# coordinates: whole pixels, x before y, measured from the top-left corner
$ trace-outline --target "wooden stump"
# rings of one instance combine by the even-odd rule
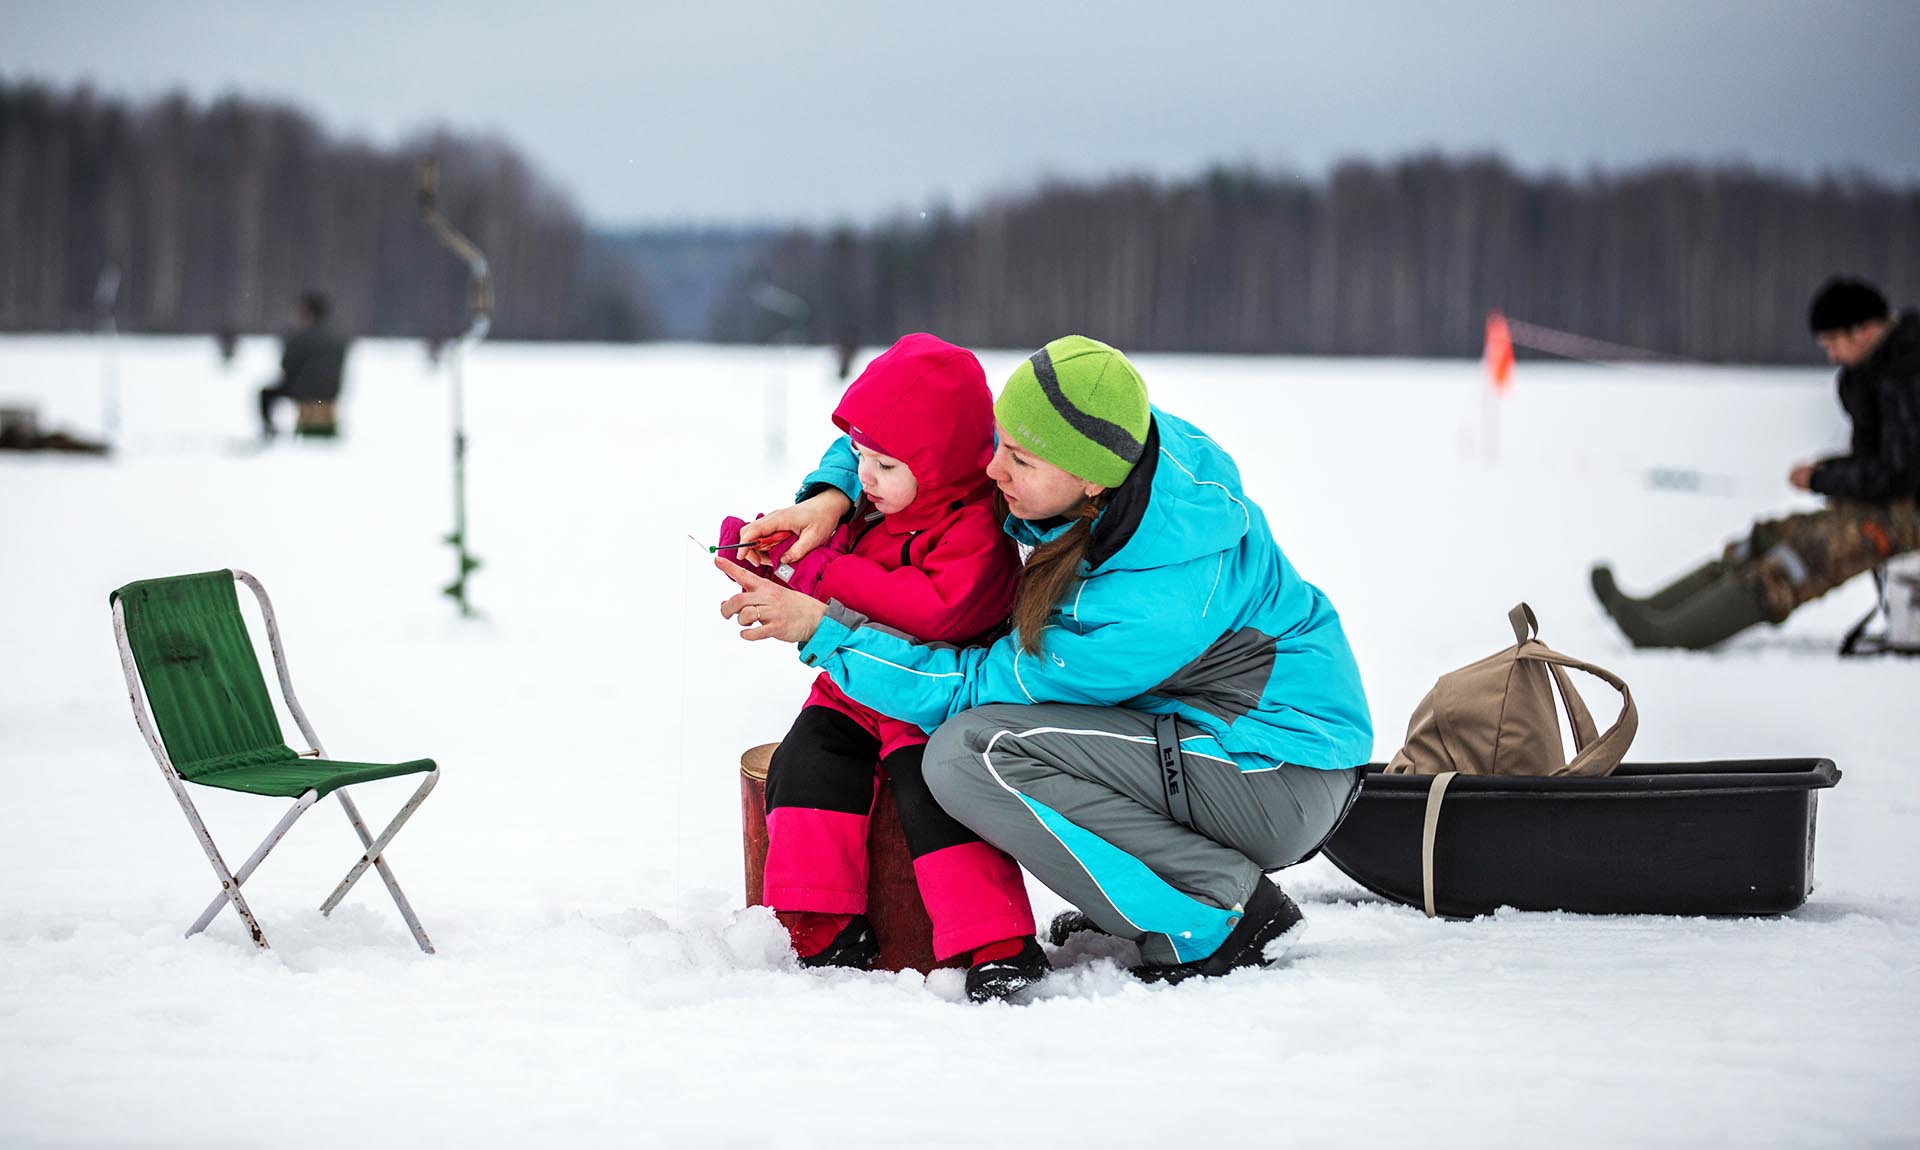
[[[880,948],[879,968],[894,971],[911,968],[924,973],[941,966],[964,966],[965,955],[937,963],[932,952],[931,923],[920,894],[889,781],[883,781],[869,822],[868,853],[869,867],[868,916]],[[767,768],[777,743],[751,747],[741,758],[741,783],[746,905],[763,905],[762,892],[768,842],[765,793]]]

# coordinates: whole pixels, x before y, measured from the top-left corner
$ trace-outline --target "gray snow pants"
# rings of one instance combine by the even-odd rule
[[[1360,769],[1326,770],[1281,763],[1242,770],[1211,737],[1182,721],[1124,708],[1047,704],[1000,705],[964,711],[934,731],[924,759],[925,780],[945,811],[1009,855],[1110,934],[1136,940],[1147,963],[1189,962],[1210,955],[1227,937],[1262,873],[1289,865],[1312,853],[1332,831],[1359,785]]]

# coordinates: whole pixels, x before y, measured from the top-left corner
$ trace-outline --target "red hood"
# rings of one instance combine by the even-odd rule
[[[857,441],[907,463],[919,488],[913,505],[889,519],[921,520],[938,517],[952,501],[968,496],[987,481],[983,472],[995,449],[992,399],[982,368],[973,353],[924,333],[908,334],[870,364],[849,387],[833,414],[834,423]]]

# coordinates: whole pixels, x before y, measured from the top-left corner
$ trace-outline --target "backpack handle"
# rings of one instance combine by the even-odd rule
[[[1549,668],[1559,695],[1566,710],[1573,731],[1576,755],[1597,739],[1596,728],[1590,713],[1566,672],[1560,665],[1549,663]],[[1539,642],[1537,618],[1528,603],[1522,601],[1509,611],[1508,616],[1518,647],[1523,649],[1530,642]]]
[[[1538,625],[1537,618],[1528,604],[1523,601],[1510,610],[1508,617],[1518,644],[1524,644],[1530,640],[1538,638]]]
[[[1569,713],[1575,734],[1576,756],[1557,775],[1605,774],[1621,762],[1637,732],[1638,722],[1637,708],[1627,684],[1615,674],[1591,663],[1561,654],[1541,644],[1529,651],[1524,643],[1515,658],[1546,663],[1553,675]],[[1620,714],[1606,732],[1596,736],[1593,720],[1562,668],[1580,670],[1600,679],[1619,691],[1623,701]]]
[[[1515,659],[1546,663],[1566,711],[1574,736],[1575,758],[1555,775],[1607,773],[1622,760],[1638,729],[1637,708],[1626,683],[1613,673],[1595,665],[1551,650],[1538,637],[1539,625],[1531,606],[1522,600],[1509,611],[1508,618],[1516,639]],[[1589,711],[1563,668],[1570,668],[1591,674],[1614,687],[1624,699],[1621,714],[1603,736],[1599,734]],[[1590,770],[1595,762],[1601,762],[1604,769]]]

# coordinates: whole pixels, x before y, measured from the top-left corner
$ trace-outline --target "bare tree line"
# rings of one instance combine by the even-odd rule
[[[747,341],[786,336],[881,345],[909,330],[930,330],[975,346],[1022,347],[1078,330],[1130,348],[1255,353],[1474,355],[1487,309],[1596,338],[1704,361],[1803,362],[1813,357],[1802,320],[1808,292],[1835,271],[1869,277],[1900,302],[1920,297],[1920,189],[1851,176],[1808,181],[1746,168],[1674,165],[1576,178],[1520,173],[1496,159],[1426,156],[1386,164],[1344,163],[1322,180],[1226,168],[1192,180],[1054,184],[958,213],[827,231],[796,229],[766,241],[753,270],[722,291],[698,332],[676,319],[674,334]],[[124,331],[271,331],[302,288],[331,294],[342,327],[360,334],[444,335],[464,327],[464,269],[434,245],[418,219],[414,166],[429,151],[441,157],[444,210],[489,253],[496,278],[496,334],[506,338],[637,339],[655,334],[646,285],[698,311],[761,241],[752,231],[672,238],[674,273],[658,267],[660,245],[586,232],[575,210],[505,144],[437,133],[390,151],[330,138],[296,110],[230,98],[202,108],[179,96],[141,107],[33,86],[0,87],[0,330],[60,330],[92,325],[95,284],[109,264],[122,274],[116,319]],[[810,316],[799,331],[755,302],[757,282],[770,282],[807,300]]]
[[[1523,175],[1497,159],[1425,156],[1388,164],[1346,163],[1319,181],[1253,171],[1219,170],[1187,183],[1124,179],[1091,186],[1055,185],[965,214],[891,223],[865,231],[791,232],[772,245],[754,274],[811,301],[810,337],[883,344],[904,331],[929,330],[974,346],[1026,347],[1075,330],[1130,348],[1251,353],[1474,355],[1488,309],[1605,340],[1707,361],[1802,362],[1814,357],[1803,319],[1809,293],[1827,276],[1840,271],[1873,279],[1895,300],[1920,303],[1920,186],[1895,187],[1857,176],[1806,181],[1743,167],[1667,166],[1580,178]],[[731,339],[764,339],[785,323],[754,306],[750,282],[742,281],[716,314],[715,335]]]
[[[162,332],[265,331],[281,327],[298,292],[315,287],[332,297],[338,325],[355,334],[447,335],[465,327],[466,270],[437,246],[419,219],[415,169],[423,154],[439,156],[442,210],[488,252],[495,280],[495,333],[508,338],[636,338],[647,334],[645,310],[634,285],[602,258],[573,208],[505,144],[444,134],[427,135],[392,151],[331,139],[296,110],[230,98],[204,108],[178,96],[140,107],[37,86],[0,86],[0,330],[61,330],[91,325],[96,285],[109,264],[121,274],[116,320],[122,330]]]

